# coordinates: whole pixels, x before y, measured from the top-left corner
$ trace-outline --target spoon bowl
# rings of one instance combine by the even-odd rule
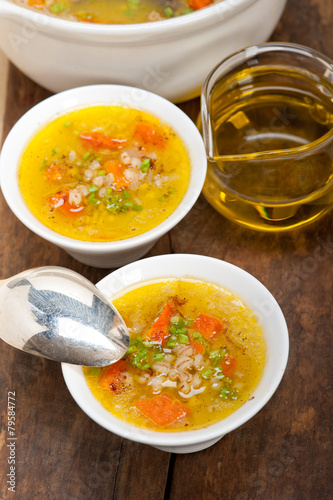
[[[91,282],[76,272],[61,267],[47,266],[27,270],[11,278],[0,281],[0,319],[2,326],[0,337],[9,344],[23,351],[53,360],[72,364],[90,366],[103,366],[114,363],[124,355],[129,345],[129,332],[120,315],[112,305]]]

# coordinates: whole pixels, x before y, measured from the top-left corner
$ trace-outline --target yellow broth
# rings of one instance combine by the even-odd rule
[[[117,417],[139,427],[160,431],[178,431],[198,429],[217,422],[231,414],[249,399],[261,376],[265,361],[265,345],[261,329],[252,312],[241,300],[228,291],[214,284],[187,279],[152,282],[125,292],[113,299],[113,303],[124,319],[129,329],[131,337],[130,348],[124,359],[127,364],[126,371],[122,373],[124,383],[118,391],[114,386],[106,387],[100,386],[109,368],[83,368],[87,382],[92,392],[105,408]],[[186,408],[186,415],[167,425],[161,425],[154,422],[136,407],[137,401],[143,401],[163,394],[167,394]],[[165,306],[171,299],[176,305],[169,323],[169,338],[162,344],[152,342],[153,347],[148,347],[149,354],[142,360],[141,367],[135,366],[135,359],[143,355],[136,352],[135,342],[141,338],[147,343],[145,336]],[[210,341],[196,336],[194,332],[199,314],[209,315],[223,324],[223,329]],[[192,355],[187,351],[187,358],[198,361],[183,370],[174,352],[181,353],[182,349],[192,349]],[[234,357],[236,365],[229,372],[225,366],[225,359]],[[201,345],[204,351],[197,353],[192,345],[194,336]],[[155,367],[165,363],[169,368],[163,374]],[[183,336],[175,333],[175,325],[182,325]],[[179,338],[174,347],[170,346],[174,337]],[[175,366],[179,375],[175,378]],[[154,352],[152,359],[150,350]],[[191,340],[186,342],[186,337]]]
[[[186,192],[190,175],[190,162],[185,146],[173,129],[153,116],[139,110],[120,106],[93,106],[68,113],[59,117],[41,129],[31,140],[22,156],[19,169],[19,185],[26,204],[37,219],[51,229],[67,237],[88,241],[101,242],[120,240],[138,235],[150,230],[166,219],[176,208]]]
[[[154,22],[184,15],[207,6],[215,2],[211,0],[111,0],[15,0],[15,3],[41,11],[47,14],[74,21],[109,24],[128,24],[150,22]]]

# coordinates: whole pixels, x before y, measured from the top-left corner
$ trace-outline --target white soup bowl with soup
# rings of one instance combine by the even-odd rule
[[[132,87],[112,85],[96,85],[69,90],[46,99],[27,112],[15,125],[6,138],[0,157],[0,176],[1,188],[8,205],[21,222],[42,238],[62,248],[79,261],[96,267],[115,268],[133,261],[146,254],[159,238],[175,226],[190,210],[200,194],[205,179],[207,164],[203,141],[199,132],[190,118],[176,106],[158,95]],[[112,160],[114,141],[111,137],[111,150],[104,151],[108,144],[100,146],[100,141],[109,140],[110,136],[92,126],[88,133],[80,134],[74,121],[66,121],[68,116],[78,116],[95,106],[106,114],[106,121],[121,138],[126,136],[121,119],[122,115],[126,116],[125,126],[133,127],[133,116],[138,118],[131,144],[125,147],[122,140],[114,139],[120,144],[121,168],[132,166],[134,154],[142,158],[135,157],[136,167],[127,169],[126,188],[114,185],[114,175],[106,170],[106,166],[112,169],[116,160]],[[91,213],[93,204],[99,204],[96,210],[101,208],[106,202],[108,211],[104,210],[103,217],[99,219],[103,228],[113,230],[113,236],[93,238],[97,230],[93,219],[86,236],[82,236],[87,223],[84,214]],[[72,180],[80,185],[73,188],[65,198],[59,201],[59,193],[64,195],[64,169],[73,172],[81,168]],[[138,174],[145,187],[144,202],[135,194],[139,191],[131,190],[131,175]],[[45,220],[41,218],[45,207],[31,205],[38,185],[40,199],[53,205]],[[76,216],[72,209],[64,223],[68,226],[61,228],[57,221],[61,216],[59,210],[63,210],[69,201],[77,210]],[[163,144],[164,163],[160,161],[155,149],[159,136]],[[137,142],[137,133],[146,133],[148,129],[150,135],[142,136],[144,140],[154,140],[152,144]],[[80,205],[76,197],[77,193],[81,199],[84,193],[85,212],[78,212]],[[52,123],[57,124],[57,141],[52,132],[45,132]],[[81,149],[88,140],[94,151],[83,154]],[[186,162],[186,176],[185,182],[179,173]],[[170,176],[164,175],[162,167],[172,169]],[[76,149],[68,144],[71,140],[78,140]],[[80,231],[72,233],[70,228],[76,224]],[[24,177],[20,170],[24,163],[27,172]],[[42,133],[43,142],[33,142]],[[62,138],[66,134],[70,134],[67,144]],[[155,120],[153,129],[146,120]],[[29,190],[23,189],[23,176]],[[133,220],[129,222],[127,211],[133,215]],[[50,197],[48,182],[54,194]],[[38,178],[48,183],[39,185]],[[109,117],[109,109],[117,115]],[[107,162],[98,155],[112,159]],[[26,152],[35,144],[31,154]],[[92,125],[98,123],[93,116]],[[119,193],[123,196],[119,205]],[[144,216],[150,222],[145,225]],[[97,177],[88,181],[93,174]],[[90,115],[85,115],[84,122]],[[182,158],[177,152],[182,151]]]
[[[68,20],[59,15],[46,15],[41,10],[22,7],[23,1],[0,0],[0,47],[14,64],[34,81],[52,91],[57,92],[83,85],[102,83],[124,84],[142,88],[157,93],[174,102],[184,101],[199,95],[201,87],[208,73],[222,59],[246,46],[264,42],[270,37],[285,7],[286,0],[222,0],[192,13],[159,21],[133,24],[101,24]],[[118,3],[109,0],[109,5]],[[65,3],[58,2],[59,7]]]
[[[96,422],[107,430],[132,441],[147,444],[165,451],[177,453],[188,453],[205,449],[218,441],[226,434],[234,430],[256,415],[270,399],[276,390],[283,376],[287,364],[289,345],[287,325],[283,314],[277,302],[265,286],[247,272],[229,263],[213,258],[198,255],[172,254],[143,259],[119,269],[107,276],[97,284],[102,293],[111,300],[154,281],[183,280],[206,282],[222,288],[233,296],[233,306],[238,307],[239,299],[250,311],[261,330],[264,342],[265,350],[263,370],[253,391],[241,406],[224,418],[210,425],[203,425],[194,430],[185,430],[168,432],[169,428],[163,430],[143,428],[134,424],[117,417],[105,408],[93,394],[87,382],[82,367],[65,364],[61,365],[64,378],[71,395],[84,412]],[[260,439],[260,430],[258,427],[257,434],[253,439]],[[127,307],[126,303],[122,306]]]

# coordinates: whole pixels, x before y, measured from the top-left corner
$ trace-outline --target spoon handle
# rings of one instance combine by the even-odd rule
[[[106,366],[120,359],[126,353],[129,343],[129,333],[122,319],[112,305],[92,283],[74,271],[56,266],[48,266],[26,270],[8,279],[0,279],[0,322],[1,326],[0,338],[17,349],[50,359],[67,363],[88,366]]]
[[[12,280],[12,278],[7,278],[9,279],[1,279],[0,282],[0,288],[1,288],[6,285],[6,284]]]
[[[14,279],[22,275],[27,276],[29,272],[30,273],[32,273],[38,268],[34,268],[24,271],[21,272],[9,278],[5,279],[0,279],[0,289],[10,282]]]

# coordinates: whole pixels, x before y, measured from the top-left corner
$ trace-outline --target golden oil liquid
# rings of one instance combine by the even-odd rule
[[[225,216],[243,225],[259,230],[274,231],[290,229],[304,225],[320,217],[333,206],[333,85],[302,71],[275,68],[246,69],[237,75],[237,85],[225,79],[215,85],[208,101],[213,152],[208,159],[208,172],[203,191],[205,197],[213,207]]]

